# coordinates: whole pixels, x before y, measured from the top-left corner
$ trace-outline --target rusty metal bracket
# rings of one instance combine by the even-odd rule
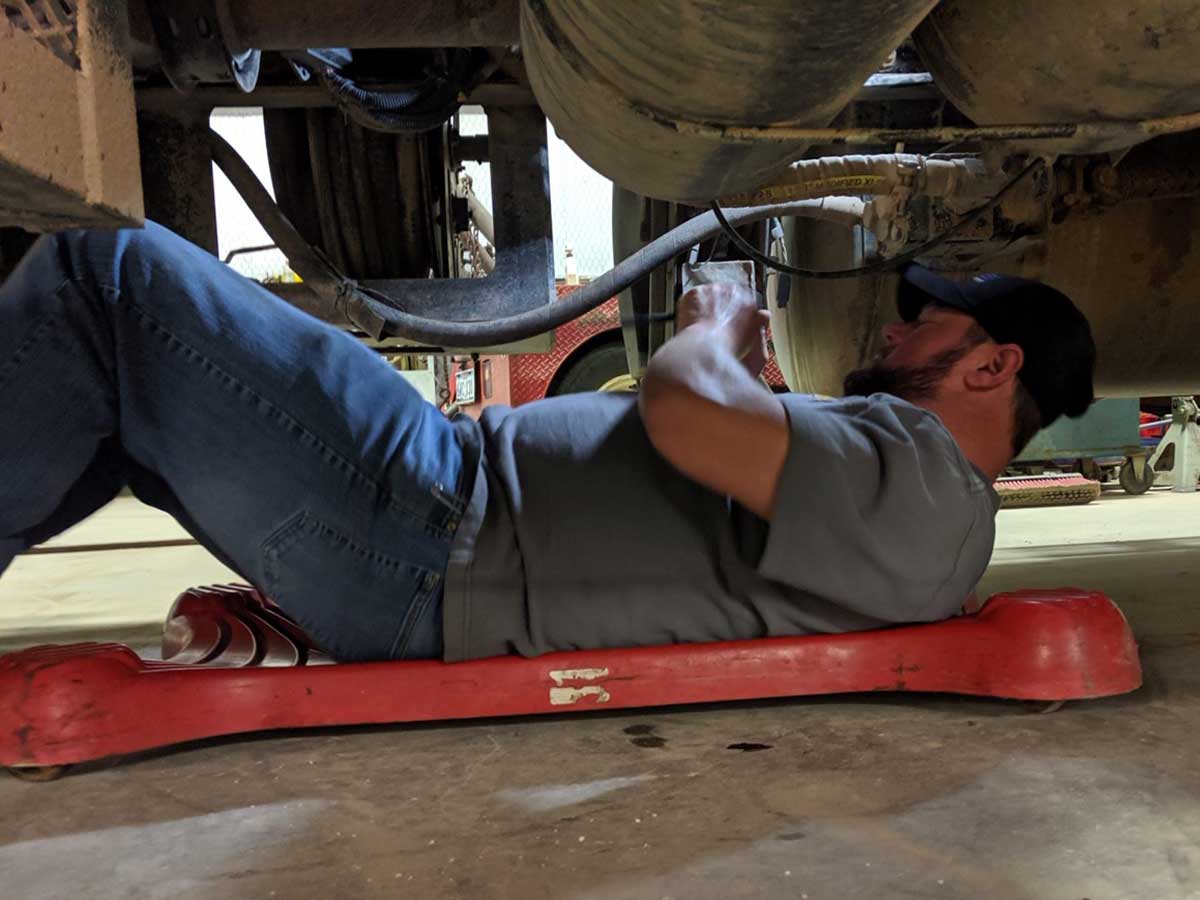
[[[489,143],[496,256],[495,270],[485,278],[367,280],[361,286],[392,298],[395,307],[413,315],[454,322],[500,319],[547,305],[554,299],[554,266],[545,119],[537,108],[489,109]]]
[[[245,49],[235,52],[229,49],[230,44],[225,35],[228,12],[215,0],[174,0],[170,3],[148,3],[147,7],[162,55],[163,69],[176,90],[187,93],[200,83],[234,83],[244,92],[251,93],[257,82],[262,53],[256,49]]]

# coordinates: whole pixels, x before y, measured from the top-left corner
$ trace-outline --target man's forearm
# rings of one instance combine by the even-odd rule
[[[731,327],[705,323],[698,323],[685,329],[670,340],[651,359],[643,379],[641,399],[643,416],[656,413],[654,395],[665,389],[680,390],[718,405],[743,407],[769,397],[760,381],[752,375],[736,353],[737,338]]]
[[[683,473],[713,489],[731,495],[758,514],[767,517],[773,504],[774,490],[787,448],[787,425],[782,403],[751,374],[737,354],[738,335],[731,327],[700,322],[685,329],[660,349],[650,362],[643,380],[639,403],[646,431],[657,451]]]

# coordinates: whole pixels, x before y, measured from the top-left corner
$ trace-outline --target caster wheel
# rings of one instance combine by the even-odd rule
[[[28,766],[10,767],[6,770],[20,780],[37,783],[47,782],[59,779],[68,772],[71,767],[67,765],[56,765],[54,766]]]
[[[1145,493],[1154,485],[1155,474],[1148,461],[1144,465],[1142,479],[1138,478],[1135,472],[1133,462],[1127,459],[1121,467],[1119,471],[1118,479],[1121,486],[1129,495],[1140,495]]]

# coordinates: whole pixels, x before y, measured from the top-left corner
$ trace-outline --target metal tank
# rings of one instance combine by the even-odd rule
[[[636,3],[605,0],[523,0],[521,7],[522,49],[533,90],[556,131],[589,165],[628,189],[659,199],[698,202],[758,187],[803,153],[805,144],[735,145],[685,131],[687,123],[730,125],[788,124],[826,126],[885,59],[935,4],[935,0],[766,0],[731,4],[718,0],[642,0]]]
[[[1190,113],[1200,110],[1200,4],[1193,0],[1039,0],[944,0],[921,24],[914,34],[914,42],[942,91],[977,124],[1077,122],[1103,120],[1130,120]],[[1058,152],[1095,152],[1121,149],[1128,144],[1117,139],[1056,147]]]
[[[1096,392],[1101,396],[1165,396],[1191,394],[1200,390],[1200,314],[1197,309],[1197,287],[1200,283],[1200,196],[1163,200],[1134,202],[1075,216],[1049,229],[1043,251],[1026,255],[1019,265],[1011,267],[1014,274],[1043,279],[1071,297],[1090,319],[1097,346]]]

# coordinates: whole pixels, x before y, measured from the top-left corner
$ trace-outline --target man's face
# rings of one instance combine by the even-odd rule
[[[945,379],[962,359],[979,342],[973,338],[975,320],[967,314],[931,303],[925,306],[914,322],[896,321],[884,327],[883,334],[886,346],[872,365],[851,372],[844,380],[844,392],[846,396],[888,393],[914,403],[932,399]]]

